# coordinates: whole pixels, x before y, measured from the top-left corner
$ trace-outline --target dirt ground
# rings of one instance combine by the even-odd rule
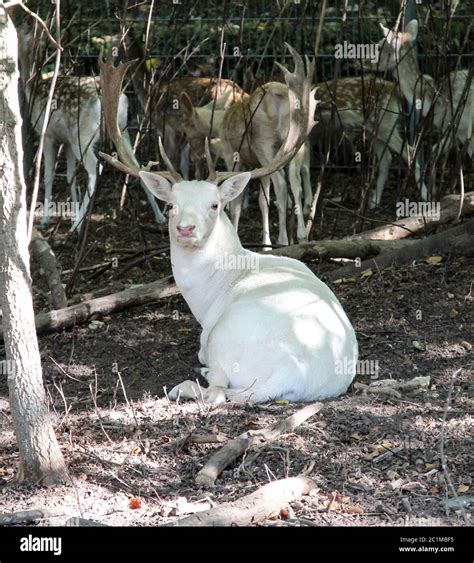
[[[162,392],[185,379],[195,379],[200,331],[185,302],[179,296],[98,319],[70,330],[39,338],[45,381],[56,431],[72,477],[72,484],[51,490],[40,486],[9,484],[16,471],[18,455],[13,434],[5,379],[0,386],[0,505],[2,513],[36,508],[54,510],[59,514],[37,525],[62,525],[71,516],[80,516],[110,525],[153,526],[173,521],[196,509],[238,499],[270,481],[304,472],[317,482],[318,489],[259,526],[328,526],[465,525],[474,505],[473,461],[473,260],[445,257],[435,265],[422,261],[414,265],[360,276],[350,283],[331,284],[357,331],[361,358],[378,366],[378,379],[407,380],[417,376],[430,376],[430,386],[395,398],[377,394],[364,394],[352,386],[345,396],[325,402],[322,410],[291,433],[246,456],[224,471],[213,490],[202,489],[193,482],[196,474],[219,445],[191,443],[183,439],[195,434],[220,433],[232,438],[247,430],[262,428],[295,412],[303,405],[273,403],[257,406],[209,406],[194,402],[170,403]],[[111,293],[129,285],[151,281],[171,273],[165,233],[151,232],[146,209],[134,194],[129,205],[133,210],[116,219],[110,214],[119,197],[104,189],[99,194],[83,268],[117,259],[116,269],[83,271],[77,278],[73,296],[96,292]],[[336,208],[326,205],[323,221],[319,221],[314,238],[324,238],[350,232],[351,216],[345,224]],[[73,266],[78,250],[76,238],[66,238],[67,223],[57,228],[54,247],[65,271]],[[465,504],[464,512],[444,507],[443,502],[453,497],[441,465],[441,445],[454,488]],[[248,212],[242,223],[242,240],[253,243],[260,240],[259,221],[250,220]],[[46,308],[43,283],[34,264],[36,310]],[[322,277],[329,264],[312,263],[310,267]],[[132,267],[147,245],[149,258]],[[355,381],[370,384],[373,374],[359,375]],[[446,411],[447,394],[452,384],[452,406]],[[259,218],[254,199],[250,204]],[[117,175],[115,191],[122,185]]]

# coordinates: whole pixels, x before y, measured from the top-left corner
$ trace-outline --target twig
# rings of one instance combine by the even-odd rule
[[[450,475],[448,470],[446,457],[444,449],[445,443],[445,430],[448,411],[451,403],[454,383],[458,374],[460,373],[461,369],[457,369],[452,375],[445,405],[443,415],[440,436],[440,455],[441,463],[444,475],[449,488],[453,496],[458,503],[459,509],[464,520],[467,525],[470,525],[470,523],[463,506],[458,496]]]
[[[56,55],[55,66],[46,104],[44,111],[44,119],[40,136],[35,169],[35,173],[33,191],[31,201],[28,229],[28,241],[30,241],[32,236],[34,217],[34,210],[36,206],[40,180],[42,156],[46,132],[48,127],[51,110],[52,102],[57,81],[59,74],[61,59],[61,47],[56,41]],[[60,0],[55,0],[56,7],[55,20],[58,39],[60,42]],[[40,21],[45,28],[44,22]],[[27,7],[21,5],[24,9]],[[32,16],[34,12],[30,12]]]
[[[289,417],[271,426],[262,429],[247,431],[236,438],[228,442],[223,448],[216,452],[202,469],[198,473],[195,479],[196,483],[203,486],[213,486],[216,480],[225,468],[243,454],[250,448],[255,446],[259,447],[268,442],[274,440],[282,434],[293,432],[294,429],[323,408],[323,403],[314,403],[298,411]]]
[[[58,51],[63,51],[63,47],[54,39],[49,30],[46,24],[39,15],[32,11],[20,0],[13,0],[5,5],[6,9],[10,8],[14,6],[19,6],[27,13],[39,23],[44,30],[49,40]]]

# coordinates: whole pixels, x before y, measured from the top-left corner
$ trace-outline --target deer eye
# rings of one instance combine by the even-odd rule
[[[218,211],[218,203],[214,203],[211,205],[211,209],[216,211],[217,209]]]
[[[166,212],[169,213],[175,208],[175,205],[172,203],[167,203],[165,209]]]

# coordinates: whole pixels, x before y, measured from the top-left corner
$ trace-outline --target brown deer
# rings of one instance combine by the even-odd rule
[[[225,161],[227,169],[231,171],[263,165],[271,160],[286,136],[288,125],[289,110],[288,103],[288,86],[278,82],[271,82],[257,88],[251,95],[245,95],[242,100],[225,109],[214,109],[211,104],[202,107],[195,107],[186,92],[181,95],[181,104],[183,112],[183,126],[195,160],[204,152],[204,140],[208,135],[213,139],[218,139],[219,154]],[[308,239],[304,221],[304,209],[308,209],[311,203],[309,148],[305,142],[287,168],[297,219],[297,235],[299,242]],[[279,229],[278,244],[288,244],[286,225],[287,199],[287,188],[284,173],[276,170],[270,177],[262,177],[259,199],[259,204],[262,215],[264,245],[271,245],[269,226],[270,181],[275,191],[279,216]],[[242,194],[231,202],[231,214],[234,227],[238,229],[242,205]],[[305,204],[303,209],[302,196],[304,185]]]
[[[434,151],[435,155],[439,150],[445,151],[455,144],[467,145],[467,151],[471,158],[474,156],[474,84],[468,70],[453,71],[438,84],[429,75],[422,75],[418,66],[414,53],[413,46],[418,34],[418,20],[412,20],[405,27],[404,31],[391,30],[381,25],[382,32],[385,37],[379,43],[379,53],[378,60],[373,63],[377,70],[392,72],[395,80],[398,84],[403,95],[409,104],[413,104],[425,117],[431,110],[433,114],[433,125],[439,132],[442,139]]]
[[[396,85],[372,75],[363,77],[349,77],[320,83],[315,86],[318,98],[317,123],[310,135],[310,142],[319,143],[330,135],[346,133],[352,139],[356,133],[364,131],[372,144],[378,160],[378,170],[376,186],[370,195],[369,206],[374,208],[380,205],[393,154],[400,156],[408,166],[412,163],[412,148],[404,143],[398,129],[398,123],[401,110]],[[226,110],[215,110],[212,115],[210,106],[194,107],[186,93],[181,96],[181,104],[184,115],[183,125],[192,150],[195,154],[202,153],[205,135],[218,140],[221,153],[229,170],[255,166],[261,159],[264,163],[285,136],[286,85],[276,82],[271,82],[256,89],[252,95],[246,97]],[[301,201],[302,183],[305,196],[304,211],[308,209],[312,197],[309,175],[309,149],[306,145],[294,162],[290,163],[288,170],[291,191],[298,210],[304,209]],[[286,207],[283,203],[286,197],[286,186],[283,174],[277,171],[272,178],[275,188],[280,221],[279,244],[287,244],[286,225]],[[270,244],[268,213],[269,191],[269,179],[262,179],[262,186],[259,198],[263,224],[264,244]],[[231,209],[233,224],[237,229],[241,206],[241,196],[232,202]],[[297,213],[298,239],[305,240],[306,234],[302,213]],[[414,162],[416,180],[420,181],[421,173],[418,163]],[[422,196],[426,197],[426,187],[422,183]],[[301,173],[303,182],[297,177]]]
[[[398,123],[401,112],[400,102],[395,84],[378,78],[374,75],[367,75],[363,77],[346,77],[316,84],[318,100],[317,114],[318,122],[309,139],[314,143],[329,135],[345,133],[351,138],[356,134],[364,131],[373,146],[378,162],[378,171],[375,189],[370,193],[369,207],[374,208],[380,205],[393,154],[402,158],[409,167],[413,162],[415,169],[415,178],[419,183],[421,175],[418,163],[414,161],[412,148],[404,142],[398,129]],[[426,197],[426,187],[422,183],[422,192]]]
[[[124,59],[129,60],[137,59],[138,63],[132,75],[132,80],[135,92],[145,115],[150,115],[151,127],[156,137],[162,137],[165,149],[175,167],[179,168],[185,178],[189,178],[190,152],[188,142],[182,124],[183,117],[180,96],[184,91],[188,92],[192,102],[197,105],[210,103],[218,109],[226,108],[245,97],[245,93],[236,83],[231,80],[197,76],[173,77],[167,81],[164,74],[150,69],[146,62],[146,55],[143,44],[137,37],[132,28],[127,31],[121,47],[124,51]],[[202,178],[204,171],[203,158],[195,158],[195,174],[198,179]]]

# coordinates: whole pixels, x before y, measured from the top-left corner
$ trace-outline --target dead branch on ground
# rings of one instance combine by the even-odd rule
[[[323,403],[314,403],[303,408],[284,420],[280,421],[269,427],[256,430],[251,430],[244,433],[228,442],[225,446],[215,453],[203,468],[198,473],[195,479],[196,483],[203,486],[213,486],[216,480],[223,470],[249,449],[253,447],[261,447],[265,444],[278,438],[280,435],[293,432],[295,428],[322,409]]]
[[[236,525],[243,526],[255,523],[259,523],[273,516],[278,515],[281,509],[290,502],[296,500],[317,487],[314,481],[304,476],[276,480],[267,484],[250,494],[236,501],[224,504],[179,520],[164,526],[229,526]]]

